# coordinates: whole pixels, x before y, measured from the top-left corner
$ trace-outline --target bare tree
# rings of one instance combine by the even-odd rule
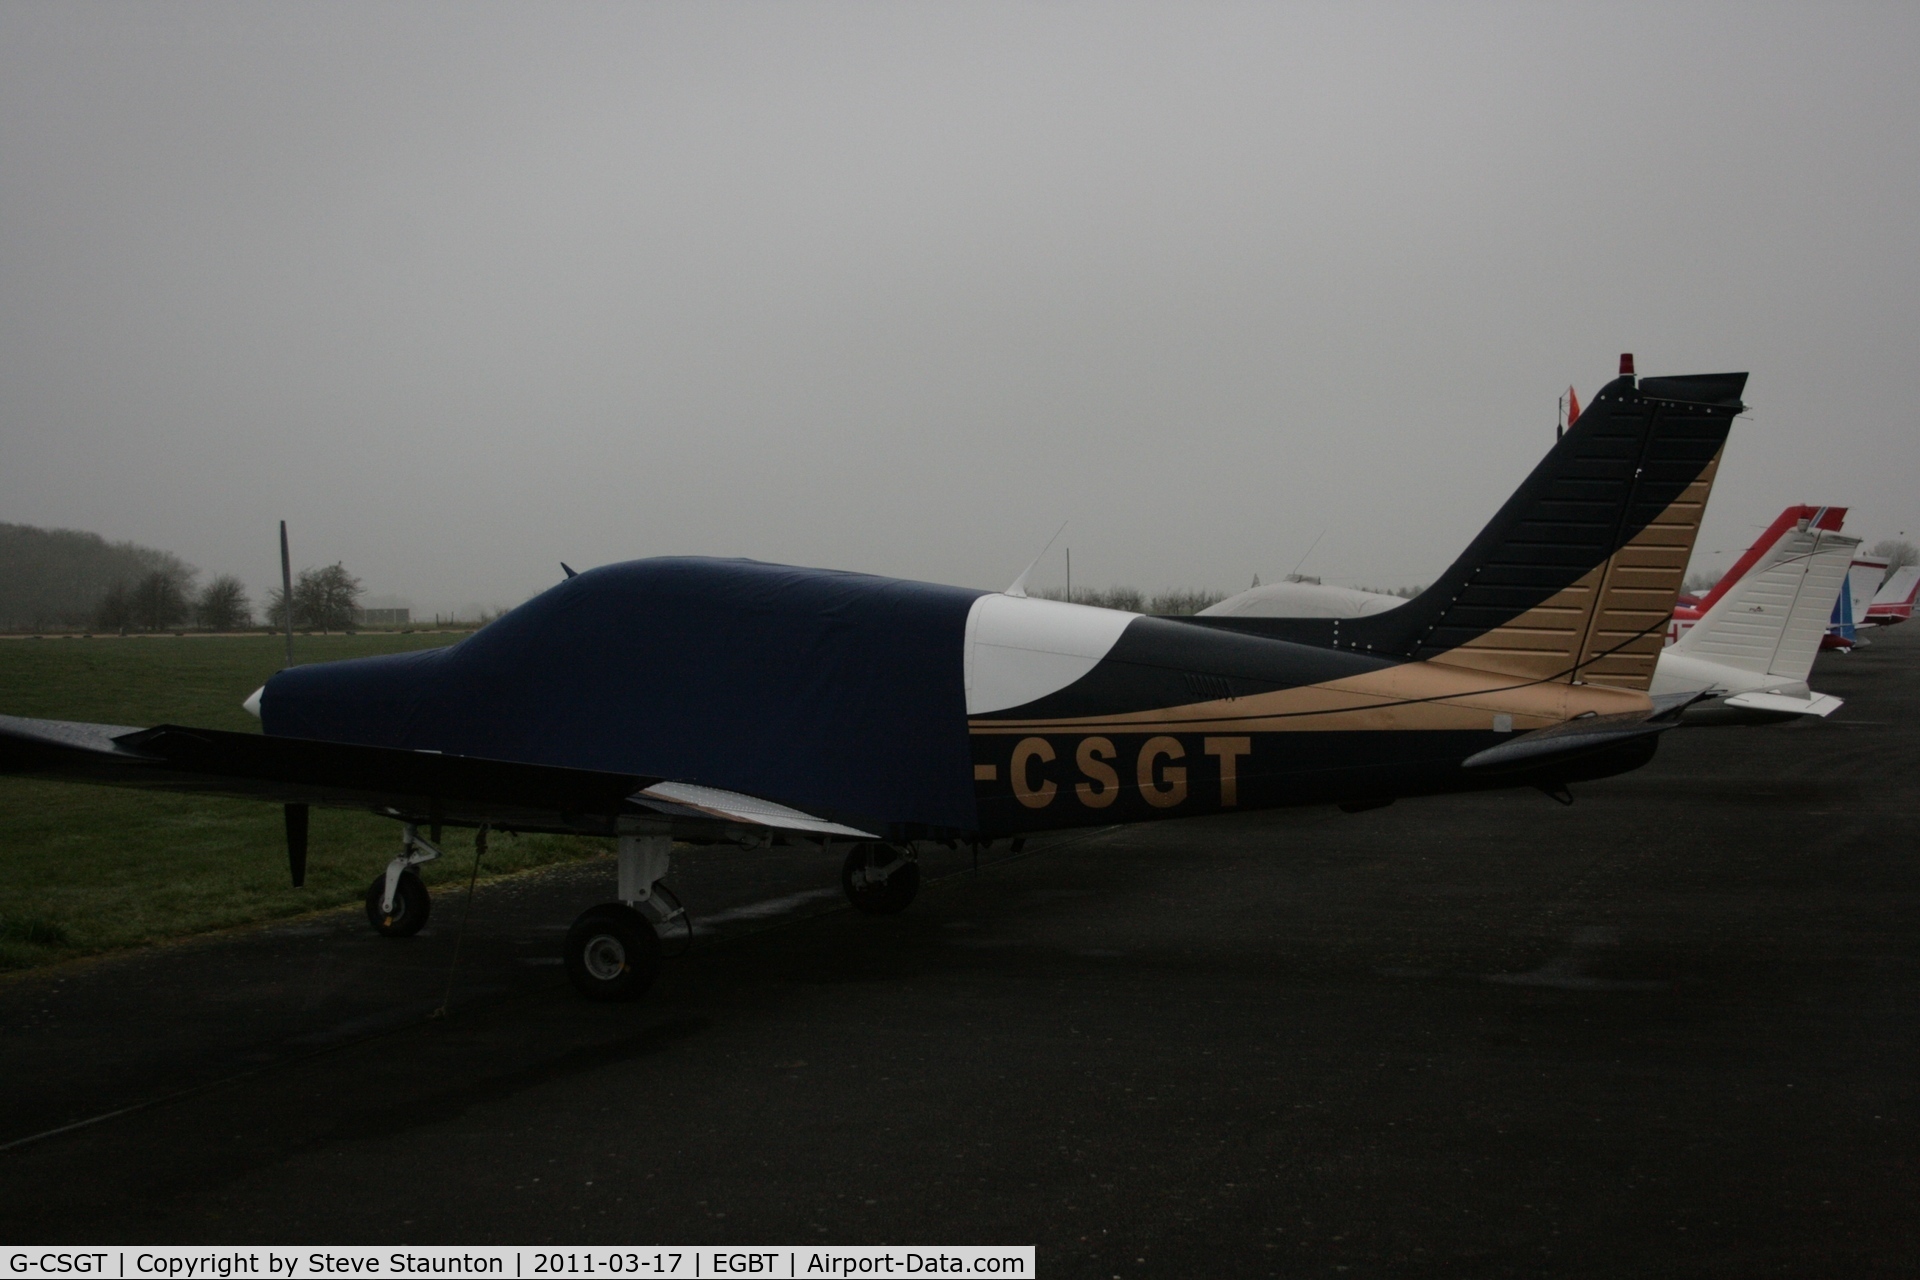
[[[221,631],[239,630],[252,624],[251,604],[243,584],[233,575],[221,575],[214,578],[200,595],[195,605],[195,620],[197,625],[208,630]]]
[[[324,631],[351,629],[353,613],[363,589],[361,582],[346,571],[340,562],[324,568],[302,570],[293,586],[293,617],[295,626]],[[270,606],[278,623],[284,618],[277,594]]]
[[[174,569],[155,569],[135,582],[129,592],[129,602],[134,625],[144,630],[157,631],[180,625],[191,616],[191,576]]]
[[[124,582],[114,582],[108,587],[95,611],[94,625],[98,630],[124,633],[135,625],[130,591]]]
[[[1910,541],[1895,539],[1887,539],[1876,543],[1871,549],[1871,555],[1888,557],[1887,571],[1889,574],[1908,564],[1920,563],[1920,550]]]

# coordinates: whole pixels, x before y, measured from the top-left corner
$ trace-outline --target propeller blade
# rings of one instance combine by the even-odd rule
[[[285,630],[286,666],[291,667],[293,663],[293,605],[288,534],[286,522],[280,521],[280,553],[283,577],[283,607],[285,615]]]
[[[303,888],[306,871],[309,823],[309,806],[302,803],[288,803],[284,807],[289,866],[293,888]]]

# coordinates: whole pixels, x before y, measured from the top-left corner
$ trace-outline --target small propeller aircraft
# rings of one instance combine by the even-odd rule
[[[1807,683],[1836,599],[1846,587],[1849,565],[1861,540],[1840,533],[1846,507],[1789,506],[1696,605],[1678,607],[1651,687],[1655,695],[1697,689],[1708,695],[1685,714],[1696,723],[1763,723],[1805,716],[1825,717],[1843,705],[1839,698],[1811,691]]]
[[[1165,618],[1026,597],[1022,581],[1005,593],[738,560],[661,557],[578,572],[455,646],[285,669],[250,698],[262,735],[165,725],[141,728],[0,717],[0,771],[110,784],[252,797],[284,804],[291,875],[303,880],[309,806],[364,808],[402,823],[402,849],[368,891],[369,918],[381,933],[406,936],[424,923],[430,902],[417,873],[445,826],[577,833],[617,839],[618,899],[582,913],[564,945],[573,984],[592,999],[634,999],[653,981],[671,901],[660,889],[674,841],[847,843],[842,884],[855,907],[880,914],[905,909],[919,886],[913,841],[983,842],[1064,828],[1313,803],[1365,810],[1408,795],[1533,786],[1570,803],[1569,784],[1638,768],[1681,706],[1646,693],[1716,461],[1741,403],[1746,374],[1634,379],[1630,359],[1434,587],[1392,612],[1355,619]]]

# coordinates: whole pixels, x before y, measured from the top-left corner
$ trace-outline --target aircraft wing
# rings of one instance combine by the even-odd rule
[[[739,827],[870,838],[870,833],[757,797],[660,778],[382,747],[167,725],[143,728],[0,716],[0,773],[370,811],[407,821],[473,825],[484,823],[517,830],[604,835],[618,834],[624,818],[667,818],[677,836],[727,838]]]

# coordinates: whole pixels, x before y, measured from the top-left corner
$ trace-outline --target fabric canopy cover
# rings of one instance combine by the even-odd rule
[[[740,791],[857,825],[883,825],[899,836],[976,828],[961,657],[968,610],[981,591],[842,572],[692,557],[641,560],[603,567],[569,578],[456,645],[410,653],[289,668],[269,680],[261,706],[267,734],[662,777]]]

